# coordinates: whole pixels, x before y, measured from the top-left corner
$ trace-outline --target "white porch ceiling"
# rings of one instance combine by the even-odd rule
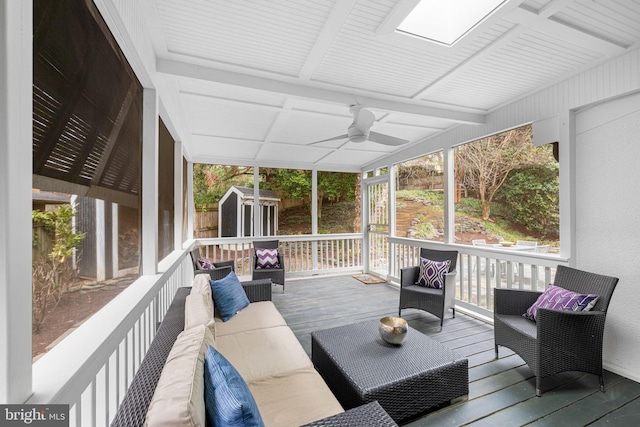
[[[482,124],[490,111],[640,45],[640,0],[508,0],[498,11],[451,48],[389,31],[411,8],[416,0],[323,0],[305,1],[283,0],[146,0],[146,21],[157,57],[157,69],[172,92],[167,99],[177,100],[183,117],[172,125],[180,129],[191,161],[355,171],[368,164],[461,124]],[[359,143],[335,141],[314,145],[308,143],[344,134],[352,120],[349,105],[360,104],[371,109],[377,118],[371,130],[410,140],[406,146],[391,147],[371,142]]]

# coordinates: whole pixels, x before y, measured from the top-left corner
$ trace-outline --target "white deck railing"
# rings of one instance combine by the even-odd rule
[[[487,317],[492,318],[494,288],[509,288],[543,290],[553,279],[557,265],[567,265],[567,260],[554,255],[515,251],[507,249],[492,248],[424,241],[403,238],[389,237],[390,249],[390,280],[399,282],[401,268],[418,265],[420,247],[444,250],[455,250],[459,252],[456,281],[456,306]]]
[[[33,394],[27,403],[36,404],[70,404],[70,426],[108,426],[113,418],[155,335],[157,326],[162,320],[178,288],[190,284],[193,272],[190,258],[186,249],[172,252],[159,265],[160,274],[141,277],[125,289],[103,308],[85,322],[33,365]]]
[[[197,243],[200,247],[202,256],[212,261],[235,260],[236,264],[236,271],[239,276],[251,276],[251,257],[253,253],[253,240],[279,240],[279,246],[284,259],[286,276],[301,276],[310,274],[333,273],[356,271],[362,270],[363,251],[361,234],[332,234],[330,235],[302,235],[263,237],[258,239],[252,238],[234,238],[198,239]]]
[[[61,403],[70,405],[70,426],[108,426],[113,418],[155,335],[157,326],[162,320],[178,288],[191,283],[193,272],[188,252],[195,244],[200,245],[203,256],[212,260],[235,259],[238,275],[251,276],[250,260],[254,238],[225,239],[205,239],[189,242],[184,250],[175,251],[161,262],[159,274],[141,277],[35,363],[33,367],[33,394],[27,403],[36,404],[50,404]],[[420,247],[459,250],[456,296],[456,307],[487,316],[491,316],[493,288],[498,287],[529,289],[541,289],[551,281],[556,266],[567,262],[556,256],[502,250],[389,237],[389,244],[382,249],[388,256],[389,280],[399,282],[401,268],[418,264]],[[277,236],[284,256],[287,275],[307,275],[321,273],[340,273],[363,270],[363,236],[359,234],[342,235]],[[371,254],[373,259],[378,259],[383,254]],[[373,245],[371,250],[376,251],[380,245]]]

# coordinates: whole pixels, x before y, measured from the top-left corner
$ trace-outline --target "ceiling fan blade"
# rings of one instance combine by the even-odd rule
[[[375,121],[375,117],[374,113],[369,110],[364,108],[360,108],[355,115],[355,119],[354,123],[359,130],[364,134],[366,134]]]
[[[312,145],[321,143],[326,142],[337,140],[346,139],[349,137],[348,134],[343,134],[345,135],[342,135],[319,141],[314,142],[306,144],[307,145]]]
[[[410,141],[403,139],[371,131],[370,130],[368,140],[374,142],[379,143],[385,145],[393,146],[397,146],[405,144]]]

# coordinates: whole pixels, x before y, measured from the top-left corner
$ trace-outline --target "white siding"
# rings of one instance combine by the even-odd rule
[[[637,220],[640,209],[640,170],[637,163],[640,158],[640,93],[602,104],[577,114],[576,123],[576,267],[618,277],[620,281],[614,293],[608,313],[605,335],[604,351],[605,365],[611,370],[640,381],[640,369],[636,361],[640,350],[640,312],[637,308],[638,290],[640,283],[640,271],[637,260],[640,253],[640,227]]]

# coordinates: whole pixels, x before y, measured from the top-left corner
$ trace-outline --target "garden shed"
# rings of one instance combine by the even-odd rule
[[[232,186],[219,201],[218,222],[219,237],[248,237],[254,235],[254,231],[252,218],[254,218],[253,211],[255,205],[254,196],[254,189],[245,187]],[[281,200],[275,192],[268,190],[259,190],[259,199],[258,204],[261,214],[260,236],[272,236],[277,234],[278,222],[278,204]]]

